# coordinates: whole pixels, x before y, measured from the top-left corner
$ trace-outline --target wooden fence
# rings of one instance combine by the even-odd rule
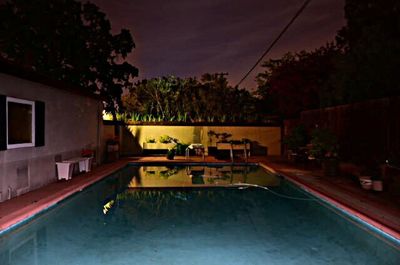
[[[322,109],[312,110],[302,112],[299,120],[289,120],[285,121],[285,135],[295,126],[299,124],[303,124],[310,131],[317,126],[324,128],[328,128],[337,135],[339,142],[340,154],[342,159],[347,161],[364,163],[373,160],[376,162],[382,163],[388,160],[393,163],[398,163],[400,160],[400,97],[386,98]]]

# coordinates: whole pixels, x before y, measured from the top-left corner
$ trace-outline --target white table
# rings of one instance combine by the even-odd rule
[[[57,168],[58,178],[59,180],[64,179],[68,180],[72,178],[72,176],[73,170],[75,165],[78,164],[79,168],[79,172],[88,172],[91,170],[91,166],[93,157],[75,157],[77,158],[73,158],[60,162],[56,162]]]

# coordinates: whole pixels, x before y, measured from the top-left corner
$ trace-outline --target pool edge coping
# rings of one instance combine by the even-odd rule
[[[36,217],[46,212],[65,200],[79,193],[93,185],[98,182],[104,179],[115,172],[125,167],[129,164],[129,161],[125,161],[125,162],[115,168],[110,169],[103,173],[99,174],[99,176],[94,177],[86,182],[80,184],[74,187],[66,187],[47,197],[43,199],[43,202],[39,205],[35,205],[32,203],[23,207],[12,213],[16,217],[13,217],[0,224],[0,236],[1,236],[23,225],[31,220]]]
[[[400,245],[400,233],[393,229],[366,215],[359,211],[317,190],[311,186],[298,180],[286,173],[267,165],[262,162],[257,163],[265,169],[281,176],[293,183],[300,188],[305,191],[318,198],[329,205],[337,209],[343,213],[369,226],[370,229],[381,233],[388,239]]]

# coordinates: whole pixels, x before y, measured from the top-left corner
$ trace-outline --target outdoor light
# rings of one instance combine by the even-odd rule
[[[109,120],[107,121],[113,120],[112,114],[108,113],[104,110],[102,112],[102,116],[103,120]]]

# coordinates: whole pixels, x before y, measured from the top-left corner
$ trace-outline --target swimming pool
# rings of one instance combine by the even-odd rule
[[[207,166],[203,165],[173,166],[158,165],[146,166],[133,165],[123,168],[111,176],[59,204],[31,221],[0,236],[0,265],[27,264],[182,264],[399,264],[400,256],[399,245],[372,232],[369,228],[342,214],[323,202],[309,195],[284,179],[256,166]],[[237,185],[237,183],[248,183],[256,186]]]

